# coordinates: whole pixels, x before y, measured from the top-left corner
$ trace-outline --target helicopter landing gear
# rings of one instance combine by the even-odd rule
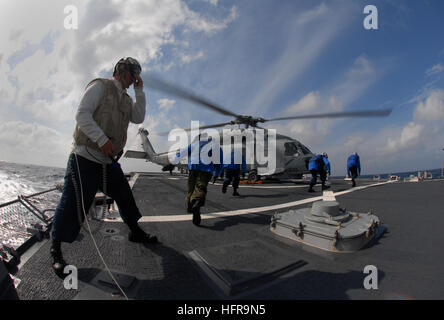
[[[253,170],[248,173],[247,180],[250,182],[258,182],[256,181],[260,180],[260,176],[258,175],[256,170]]]

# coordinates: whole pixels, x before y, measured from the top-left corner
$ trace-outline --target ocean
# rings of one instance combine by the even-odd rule
[[[41,194],[25,199],[18,200],[18,195],[28,196],[55,188],[56,184],[62,184],[65,170],[61,168],[47,167],[43,166],[19,164],[0,161],[0,258],[6,261],[12,260],[15,254],[14,251],[21,247],[25,242],[35,234],[45,230],[53,216],[55,209],[60,198],[61,192],[57,190]]]
[[[65,169],[61,168],[49,167],[33,165],[12,163],[0,161],[0,204],[17,199],[17,195],[28,195],[52,188],[57,184],[63,183]]]
[[[433,178],[440,178],[442,173],[442,169],[426,169],[424,170],[412,171],[404,172],[384,173],[382,173],[378,174],[382,180],[386,180],[388,179],[390,175],[395,175],[400,177],[402,182],[403,178],[407,178],[411,176],[411,175],[418,176],[418,171],[422,172],[423,175],[426,170],[428,174],[432,174]],[[363,175],[359,177],[361,178],[371,178],[375,176],[376,174],[372,175]]]

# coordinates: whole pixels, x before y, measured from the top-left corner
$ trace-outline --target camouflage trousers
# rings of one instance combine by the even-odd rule
[[[211,179],[212,175],[210,172],[206,172],[197,170],[190,170],[188,178],[188,191],[186,197],[187,203],[191,203],[194,199],[200,201],[202,206],[206,203],[205,202],[207,192],[207,188],[208,184]]]

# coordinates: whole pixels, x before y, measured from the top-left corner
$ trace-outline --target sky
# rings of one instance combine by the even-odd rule
[[[64,167],[70,151],[77,107],[87,83],[97,77],[111,77],[114,65],[122,57],[134,56],[143,66],[142,78],[153,75],[192,91],[237,114],[269,118],[330,112],[393,108],[391,115],[384,118],[301,120],[271,122],[263,126],[300,141],[316,153],[328,152],[333,175],[345,175],[347,155],[358,151],[361,158],[362,174],[386,173],[440,168],[444,160],[444,18],[444,2],[440,0],[411,1],[407,0],[337,0],[327,1],[305,0],[125,0],[66,0],[0,0],[0,161]],[[179,98],[145,87],[147,112],[143,125],[151,133],[149,137],[157,153],[169,150],[167,137],[155,134],[178,127],[189,128],[193,119],[205,125],[233,120]],[[160,167],[142,160],[121,158],[123,171],[159,171]],[[139,125],[130,124],[126,149],[142,150],[137,132]],[[377,8],[377,29],[366,29],[364,23],[370,13],[363,10],[369,3]],[[72,10],[68,6],[75,6],[77,21]],[[128,92],[135,97],[131,87]]]

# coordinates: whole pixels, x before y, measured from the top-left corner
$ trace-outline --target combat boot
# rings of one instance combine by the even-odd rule
[[[308,192],[312,193],[316,192],[313,190],[313,186],[311,184],[308,190]]]
[[[53,262],[52,267],[54,271],[57,276],[63,279],[65,278],[64,272],[64,269],[68,264],[64,261],[61,250],[61,246],[60,242],[57,242],[53,241],[52,248],[51,246],[50,253],[53,259]]]
[[[356,183],[355,180],[352,180],[352,187],[356,187]]]
[[[322,190],[325,190],[330,188],[330,186],[324,185],[322,185]]]
[[[191,202],[187,202],[187,211],[188,213],[192,213],[192,206]]]
[[[136,224],[137,225],[131,226],[130,227],[130,231],[128,235],[128,240],[131,242],[142,243],[153,244],[158,243],[158,240],[156,236],[149,235]]]
[[[240,196],[240,195],[237,191],[237,189],[234,189],[233,192],[233,196]]]
[[[197,201],[193,201],[192,211],[193,215],[193,217],[192,221],[194,225],[199,226],[201,221],[200,211],[201,203],[198,199]]]
[[[227,188],[229,184],[230,183],[224,182],[222,188],[222,193],[226,194],[225,193],[227,192]]]

